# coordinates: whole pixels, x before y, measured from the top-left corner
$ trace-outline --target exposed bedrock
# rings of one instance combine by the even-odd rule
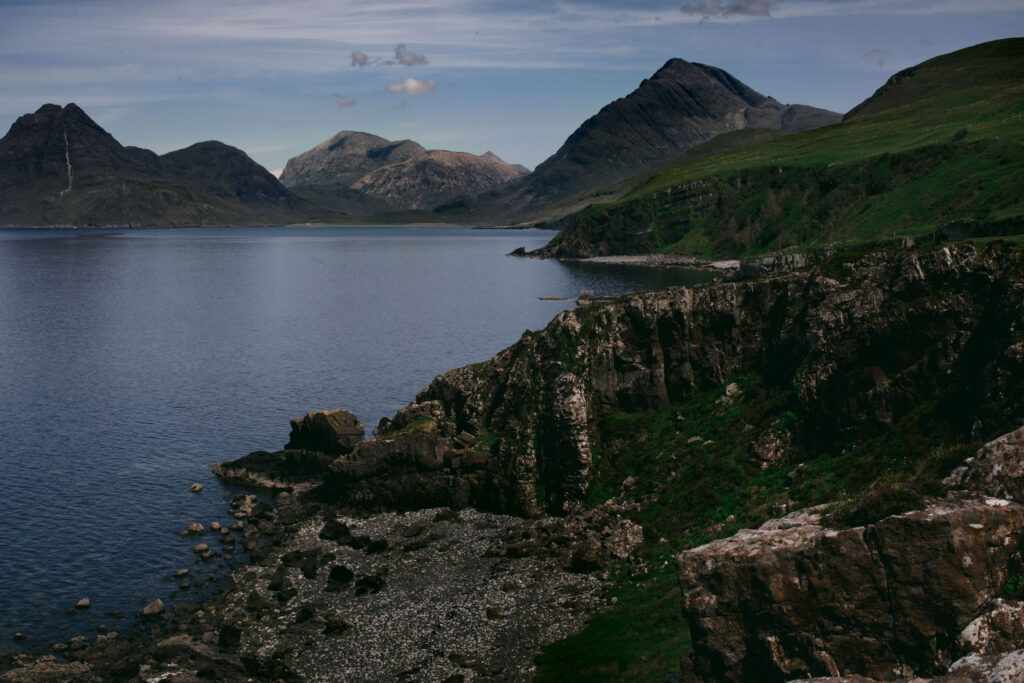
[[[931,502],[926,509],[885,518],[876,524],[841,530],[821,526],[820,510],[801,511],[680,554],[677,558],[678,575],[693,644],[692,672],[705,681],[779,681],[816,676],[864,675],[877,679],[944,673],[961,652],[958,636],[1004,589],[1010,560],[1018,553],[1024,534],[1024,507],[999,498],[957,496]]]
[[[354,444],[352,452],[332,457],[319,493],[334,502],[375,509],[470,505],[493,511],[521,514],[561,513],[585,496],[591,476],[593,442],[599,417],[612,411],[643,411],[681,402],[697,392],[712,389],[743,373],[760,372],[769,388],[794,389],[802,405],[799,425],[792,437],[792,455],[836,451],[881,433],[923,401],[935,401],[954,438],[968,439],[999,434],[1013,417],[997,406],[1014,406],[1024,373],[1024,286],[1019,277],[1019,255],[996,247],[980,250],[970,245],[953,245],[922,253],[907,250],[836,256],[806,270],[770,278],[634,294],[561,313],[543,331],[529,332],[491,360],[442,373],[391,421],[383,420],[374,438]]]

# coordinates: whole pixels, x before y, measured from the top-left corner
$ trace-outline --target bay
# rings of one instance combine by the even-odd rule
[[[240,558],[199,564],[190,548],[210,537],[177,537],[191,521],[230,523],[227,502],[238,489],[221,485],[210,471],[211,464],[259,449],[279,449],[288,438],[288,420],[313,410],[347,407],[371,427],[406,404],[439,372],[489,358],[529,329],[539,329],[587,288],[600,296],[705,281],[709,275],[680,270],[511,258],[505,255],[517,247],[538,248],[554,234],[540,231],[475,230],[459,227],[341,227],[108,230],[0,230],[0,479],[5,519],[0,526],[0,650],[43,649],[46,640],[93,634],[98,624],[120,631],[131,629],[131,616],[156,596],[168,603],[197,600]],[[194,587],[182,592],[171,573],[189,568]],[[67,613],[79,598],[90,597],[92,608],[69,617]],[[114,609],[129,616],[124,622],[107,615]],[[200,494],[188,492],[194,481],[206,487]],[[29,634],[23,643],[11,642],[15,632]]]

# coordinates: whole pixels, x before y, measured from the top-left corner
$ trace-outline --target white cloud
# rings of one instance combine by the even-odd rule
[[[404,94],[413,96],[431,93],[435,92],[437,88],[436,82],[430,79],[419,80],[412,78],[406,78],[400,82],[392,82],[387,84],[386,88],[388,92],[398,94]]]

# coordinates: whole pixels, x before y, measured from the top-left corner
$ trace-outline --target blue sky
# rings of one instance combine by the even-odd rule
[[[555,151],[576,127],[610,101],[627,94],[672,56],[722,67],[756,90],[786,103],[803,103],[844,112],[872,94],[891,74],[931,57],[989,40],[1024,35],[1024,0],[687,0],[683,2],[580,0],[101,0],[0,0],[0,130],[43,104],[76,102],[121,142],[163,153],[212,138],[237,146],[272,171],[279,171],[288,159],[341,130],[361,130],[392,139],[411,138],[430,148],[482,153],[491,150],[508,161],[533,167]]]

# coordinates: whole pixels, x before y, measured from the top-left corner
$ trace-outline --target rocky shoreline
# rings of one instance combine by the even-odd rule
[[[644,577],[664,540],[646,526],[661,496],[671,497],[682,460],[695,460],[707,490],[720,468],[746,468],[765,487],[772,478],[796,483],[813,464],[818,477],[841,465],[848,449],[860,449],[887,464],[861,502],[828,500],[829,506],[795,511],[787,491],[752,527],[730,535],[721,533],[729,521],[723,508],[710,528],[719,539],[674,551],[680,599],[693,649],[674,653],[677,681],[792,680],[832,676],[832,680],[1018,680],[1024,660],[1024,283],[1020,253],[952,244],[932,251],[901,250],[836,257],[774,277],[630,295],[559,314],[544,331],[530,333],[491,360],[442,374],[369,438],[356,416],[343,410],[309,414],[293,421],[289,444],[281,452],[257,452],[216,467],[222,478],[256,484],[279,492],[274,507],[240,495],[232,502],[252,565],[236,571],[215,600],[206,605],[178,605],[125,640],[106,636],[66,654],[69,661],[29,660],[0,680],[529,680],[542,645],[582,629],[595,614],[615,608],[601,596],[621,577]],[[592,491],[618,452],[616,439],[639,445],[650,435],[605,430],[607,419],[659,414],[671,423],[623,422],[674,435],[656,455],[669,463],[666,475],[629,474],[596,501]],[[740,420],[730,429],[743,447],[736,455],[682,427],[702,415]],[[920,471],[907,479],[884,478],[917,447],[919,468],[939,467],[943,482],[929,480]],[[966,461],[953,463],[943,451],[958,444],[990,442]],[[767,411],[771,394],[789,392],[780,414]],[[765,397],[759,399],[749,377],[760,372]],[[890,434],[895,450],[879,449],[878,434]],[[927,486],[912,490],[909,479],[922,477]],[[942,440],[920,430],[943,430]]]

